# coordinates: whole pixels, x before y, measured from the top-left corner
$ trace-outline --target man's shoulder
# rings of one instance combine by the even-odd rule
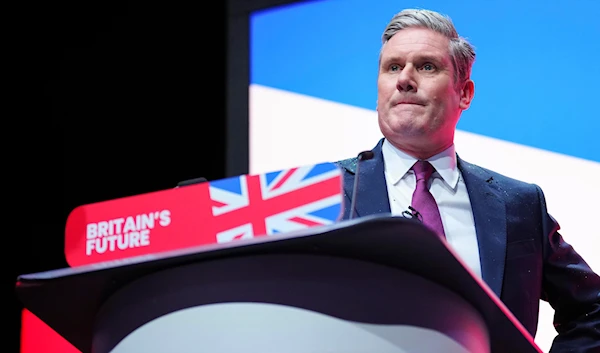
[[[518,189],[537,190],[539,187],[535,184],[518,179],[496,171],[490,169],[485,167],[461,160],[460,161],[461,167],[461,171],[471,173],[479,176],[485,179],[489,183],[494,182],[504,187],[509,187],[514,189]]]
[[[339,160],[331,163],[336,164],[341,169],[343,173],[356,174],[358,160],[358,156],[349,158]],[[381,162],[382,146],[385,138],[381,138],[377,143],[377,144],[369,151],[373,153],[373,157],[369,158],[369,163],[373,163],[374,160],[376,164]],[[368,162],[364,160],[360,163],[362,168],[362,163]]]
[[[354,158],[349,158],[332,162],[336,165],[340,168],[341,168],[343,172],[348,172],[354,174],[356,173],[356,167],[358,159],[357,157],[352,157]]]

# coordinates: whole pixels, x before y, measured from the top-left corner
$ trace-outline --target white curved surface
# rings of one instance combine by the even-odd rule
[[[134,352],[155,353],[175,352],[179,353],[218,352],[268,353],[272,352],[299,353],[391,353],[426,352],[465,353],[489,353],[488,347],[472,347],[468,349],[450,338],[436,331],[411,326],[366,324],[346,321],[315,312],[280,305],[257,303],[221,303],[185,309],[158,318],[138,328],[121,341],[111,352],[116,353],[130,353]]]

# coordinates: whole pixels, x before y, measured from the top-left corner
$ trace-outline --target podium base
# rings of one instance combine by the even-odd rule
[[[147,353],[170,352],[186,353],[197,352],[284,352],[288,353],[303,352],[371,352],[386,353],[413,352],[490,353],[490,343],[484,320],[466,300],[444,287],[409,272],[369,262],[340,257],[302,254],[274,254],[245,256],[194,263],[156,272],[137,279],[113,294],[104,304],[97,315],[92,346],[93,353],[143,352]]]

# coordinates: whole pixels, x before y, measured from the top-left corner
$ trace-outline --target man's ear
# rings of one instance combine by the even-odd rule
[[[460,100],[459,107],[463,110],[467,110],[470,106],[474,96],[474,82],[470,79],[468,79],[462,86],[460,92]]]

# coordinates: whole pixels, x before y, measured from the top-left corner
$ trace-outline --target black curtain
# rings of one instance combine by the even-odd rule
[[[17,196],[11,208],[19,220],[18,232],[10,231],[11,244],[2,249],[11,269],[8,284],[13,294],[9,339],[5,346],[19,347],[21,305],[14,295],[16,275],[67,267],[64,255],[64,227],[68,214],[78,205],[171,188],[179,181],[201,176],[211,180],[225,177],[226,114],[225,93],[226,25],[225,2],[155,1],[90,1],[50,2],[34,9],[38,16],[18,22],[31,34],[18,45],[27,49],[27,59],[16,72],[27,73],[27,107],[36,112],[14,117],[14,127],[4,129],[13,141],[5,154],[5,166],[11,165],[10,181],[5,183],[5,192],[15,192]]]

